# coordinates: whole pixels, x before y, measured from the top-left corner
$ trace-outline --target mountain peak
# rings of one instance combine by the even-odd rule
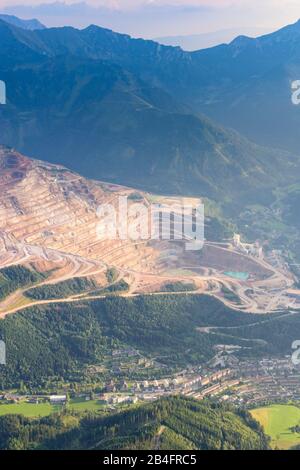
[[[46,29],[46,26],[42,24],[39,20],[35,19],[31,19],[29,20],[25,19],[21,19],[15,16],[11,15],[4,14],[0,14],[0,20],[1,20],[7,23],[25,30],[37,30]]]
[[[240,35],[236,37],[231,43],[231,44],[245,42],[250,42],[254,39],[248,36],[244,35]]]
[[[230,44],[231,46],[238,47],[243,47],[247,46],[247,45],[252,43],[256,39],[243,35],[239,35],[241,36],[237,36]]]
[[[116,32],[108,28],[93,24],[89,25],[89,26],[82,30],[83,32],[93,36],[100,35],[109,37],[114,38],[130,39],[132,39],[130,35],[122,33]]]
[[[86,31],[105,31],[112,32],[112,30],[107,28],[102,27],[98,25],[92,24],[91,24],[85,28],[83,29]]]

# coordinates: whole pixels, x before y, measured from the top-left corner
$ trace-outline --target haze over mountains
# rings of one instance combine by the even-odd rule
[[[260,35],[265,34],[268,32],[265,28],[251,28],[224,29],[213,32],[196,34],[191,35],[173,36],[164,36],[153,39],[161,44],[175,47],[178,46],[187,51],[194,51],[202,49],[216,46],[220,44],[227,43],[231,42],[233,39],[239,35],[246,35],[252,37],[256,37]]]
[[[25,48],[27,53],[31,50],[39,55],[52,57],[57,55],[70,54],[86,59],[98,60],[103,59],[119,65],[145,81],[149,85],[162,88],[169,94],[193,108],[194,112],[202,112],[227,127],[232,127],[257,143],[269,146],[283,148],[300,154],[298,143],[298,130],[300,123],[300,111],[291,103],[291,82],[300,78],[299,55],[300,21],[273,33],[254,39],[243,36],[237,38],[229,44],[224,44],[205,50],[193,52],[184,52],[178,48],[162,46],[155,42],[136,39],[95,26],[80,30],[72,28],[52,28],[45,30],[22,33],[11,30],[9,34],[16,43],[11,42],[10,47]],[[4,31],[1,31],[2,42],[4,38]],[[1,44],[2,53],[5,45]],[[22,60],[26,61],[26,53]]]

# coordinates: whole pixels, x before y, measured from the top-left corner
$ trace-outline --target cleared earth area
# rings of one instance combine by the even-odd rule
[[[159,295],[166,292],[165,284],[177,283],[175,295],[179,293],[178,283],[188,283],[192,288],[193,293],[203,293],[215,296],[232,309],[255,313],[267,313],[288,307],[292,301],[285,292],[294,285],[294,279],[287,268],[275,267],[265,259],[261,247],[251,246],[245,247],[240,241],[228,240],[213,242],[206,240],[203,249],[196,251],[186,251],[186,240],[136,240],[101,236],[103,227],[100,223],[97,211],[100,206],[110,205],[118,212],[120,198],[128,199],[128,215],[132,205],[138,202],[147,207],[153,202],[153,195],[125,187],[85,179],[62,167],[30,159],[10,149],[0,146],[0,186],[3,196],[0,203],[0,269],[16,265],[33,267],[40,273],[47,273],[47,279],[34,286],[57,284],[73,278],[92,278],[100,287],[104,287],[106,271],[112,267],[116,268],[119,274],[119,280],[124,279],[129,285],[128,292],[121,294],[128,296],[147,294]],[[26,297],[28,285],[0,300],[0,317],[30,306],[44,304],[48,300],[30,301]],[[156,196],[154,202],[166,207],[194,202],[192,198],[175,198]],[[78,300],[68,296],[59,302]],[[183,285],[183,291],[187,292],[187,286]]]

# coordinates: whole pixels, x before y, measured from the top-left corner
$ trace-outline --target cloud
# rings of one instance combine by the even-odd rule
[[[122,0],[122,5],[119,0],[108,0],[81,2],[56,1],[56,2],[47,1],[42,3],[32,3],[36,0],[24,0],[22,5],[8,6],[4,8],[5,13],[12,14],[24,18],[37,18],[42,22],[48,26],[53,26],[72,25],[79,28],[84,27],[92,23],[137,36],[152,37],[164,34],[175,34],[180,23],[185,23],[183,32],[190,23],[191,17],[196,10],[198,15],[204,15],[208,12],[212,12],[212,7],[205,2],[195,2],[191,0],[187,2],[183,2],[175,0],[160,1],[156,0]],[[0,4],[5,1],[7,0],[0,0]],[[198,21],[202,20],[198,16]]]
[[[222,7],[239,3],[248,3],[250,0],[86,0],[85,3],[95,8],[106,8],[106,9],[123,11],[148,7],[150,6],[155,7],[166,7],[170,8],[183,7]],[[28,6],[36,6],[42,4],[54,4],[53,0],[23,0],[21,5]],[[17,3],[12,6],[12,0],[0,0],[0,8],[10,7],[10,6],[14,7]],[[73,0],[65,0],[62,2],[54,2],[57,3],[62,3],[66,5],[74,5],[82,3],[84,2]]]

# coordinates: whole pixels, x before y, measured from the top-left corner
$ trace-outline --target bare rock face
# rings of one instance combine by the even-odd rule
[[[149,202],[145,194],[129,188],[88,180],[62,167],[27,158],[14,150],[6,147],[0,147],[0,269],[13,263],[31,263],[53,269],[64,266],[64,279],[103,271],[112,265],[128,277],[135,278],[136,274],[157,276],[168,267],[169,258],[166,254],[170,248],[170,242],[135,241],[130,239],[124,239],[99,236],[99,218],[96,211],[101,205],[110,204],[118,212],[120,196],[127,197],[129,205],[135,203],[137,197],[147,205]],[[183,248],[179,245],[173,249],[183,252]]]
[[[17,152],[4,146],[0,146],[0,184],[9,186],[22,180],[26,175],[26,174],[32,166],[31,160],[23,156]]]
[[[0,202],[0,232],[8,237],[17,247],[16,251],[22,250],[33,252],[34,247],[59,253],[63,256],[72,255],[98,261],[102,261],[108,250],[117,246],[120,242],[108,240],[98,240],[97,227],[99,221],[96,208],[107,201],[117,201],[118,195],[130,192],[128,189],[110,190],[109,186],[93,183],[59,166],[53,166],[46,163],[29,159],[9,148],[0,147],[0,186],[2,190],[2,196]]]
[[[47,279],[40,284],[56,284],[74,278],[83,277],[91,279],[100,287],[108,286],[107,274],[112,267],[117,274],[117,282],[124,280],[129,287],[122,295],[133,295],[164,291],[164,286],[168,282],[186,281],[186,276],[183,271],[185,266],[189,266],[189,282],[202,291],[206,289],[206,281],[199,279],[199,256],[190,254],[185,249],[185,240],[174,241],[142,239],[102,236],[103,219],[99,218],[98,209],[108,205],[114,209],[120,224],[120,198],[126,199],[129,215],[131,204],[141,204],[148,209],[152,201],[173,204],[173,198],[159,198],[131,188],[86,179],[62,166],[54,165],[25,157],[13,149],[1,146],[0,151],[0,269],[14,265],[21,265],[47,274]],[[31,304],[25,294],[27,287],[15,292],[0,302],[0,317],[16,312]],[[149,223],[147,210],[142,222]],[[128,220],[135,220],[136,216],[131,214]]]
[[[225,288],[237,292],[240,298],[239,309],[262,312],[270,308],[264,292],[275,286],[284,292],[293,280],[274,269],[264,261],[244,253],[229,242],[221,244],[206,241],[203,249],[199,251],[187,251],[185,240],[153,240],[140,238],[113,236],[107,234],[105,221],[99,215],[99,208],[108,206],[113,209],[116,216],[117,227],[124,222],[120,207],[120,200],[127,200],[126,222],[136,221],[137,217],[130,212],[133,204],[142,204],[147,209],[154,202],[169,211],[169,205],[180,207],[186,199],[155,196],[126,187],[87,179],[63,167],[28,158],[8,147],[0,147],[0,268],[18,264],[35,267],[39,272],[47,272],[47,283],[56,283],[78,277],[90,277],[102,286],[107,285],[106,272],[113,267],[118,274],[118,280],[124,279],[130,288],[123,295],[132,295],[148,293],[165,293],[167,285],[170,292],[189,289],[194,292],[210,292],[232,307],[237,308],[234,298],[226,301],[223,294]],[[25,304],[21,294],[17,292],[0,304],[0,316],[17,311]],[[240,271],[249,273],[249,281],[240,281],[225,274]],[[150,212],[146,210],[138,225],[149,223]],[[247,293],[257,291],[257,301],[250,298]],[[193,199],[187,198],[190,204]]]

